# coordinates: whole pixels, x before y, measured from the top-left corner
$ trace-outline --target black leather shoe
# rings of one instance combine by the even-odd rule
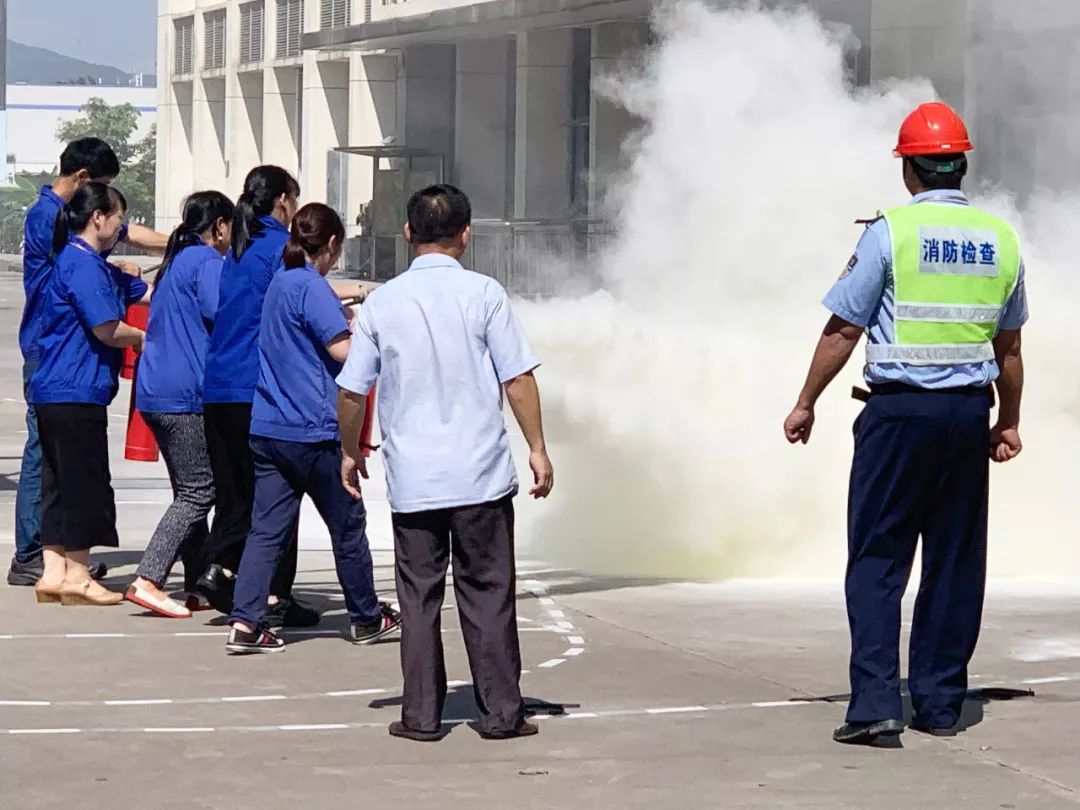
[[[479,735],[485,740],[505,740],[536,735],[539,730],[538,726],[534,723],[522,719],[522,722],[514,729],[503,730],[479,731]]]
[[[34,586],[44,573],[44,563],[41,555],[28,562],[22,563],[13,558],[7,576],[7,583],[12,586]],[[105,577],[108,571],[107,566],[101,563],[91,565],[89,570],[92,579],[99,580]]]
[[[901,720],[890,719],[866,723],[846,723],[834,731],[833,736],[834,741],[847,744],[872,744],[881,737],[895,737],[903,733],[905,726]]]
[[[937,737],[956,737],[959,731],[957,724],[950,727],[935,727],[914,720],[911,725],[912,729],[921,733]]]
[[[268,607],[264,619],[265,624],[270,628],[305,628],[317,626],[321,618],[318,611],[306,606],[292,598],[282,598],[276,603]]]
[[[233,609],[234,595],[236,580],[235,575],[229,575],[221,565],[215,563],[210,565],[206,571],[199,578],[196,584],[196,590],[203,595],[212,607],[222,614],[229,615]]]

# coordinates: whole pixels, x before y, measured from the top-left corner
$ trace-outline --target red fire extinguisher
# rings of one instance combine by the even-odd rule
[[[361,427],[360,440],[361,455],[365,458],[370,457],[372,451],[379,448],[371,444],[373,428],[374,411],[376,406],[376,389],[374,385],[367,395],[363,422]]]
[[[136,407],[137,372],[138,356],[133,347],[125,347],[121,376],[132,381],[125,449],[125,458],[132,461],[157,462],[159,455],[159,449],[154,436],[151,430]],[[141,303],[128,306],[125,323],[145,331],[148,325],[149,305]]]
[[[131,326],[145,331],[148,325],[149,313],[149,305],[144,303],[136,303],[128,306],[125,317],[125,323]],[[123,358],[120,378],[133,381],[137,356],[132,347],[124,347],[123,352]]]

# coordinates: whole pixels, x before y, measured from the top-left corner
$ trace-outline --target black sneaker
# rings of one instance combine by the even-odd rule
[[[316,626],[319,622],[321,617],[318,611],[306,606],[292,598],[281,599],[274,605],[268,606],[264,620],[267,627],[274,628],[288,627],[293,628],[304,628]]]
[[[285,645],[285,641],[267,629],[257,629],[252,632],[245,632],[234,626],[230,630],[229,637],[226,646],[227,653],[236,655],[274,653],[282,651]]]
[[[236,579],[235,574],[230,574],[220,565],[215,563],[210,565],[196,582],[196,589],[209,603],[218,612],[228,615],[232,612]]]
[[[370,623],[361,623],[351,624],[350,635],[352,643],[359,645],[371,645],[400,628],[401,620],[400,612],[393,610],[389,603],[380,603],[380,609],[381,615],[379,619]]]
[[[44,563],[41,555],[28,562],[22,563],[13,558],[7,576],[7,583],[11,586],[34,586],[44,573]],[[97,580],[103,579],[108,573],[107,566],[101,562],[90,566],[89,571],[92,579]]]

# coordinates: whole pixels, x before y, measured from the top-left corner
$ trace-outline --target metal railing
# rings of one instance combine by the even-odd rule
[[[596,286],[598,279],[597,258],[614,232],[609,222],[599,220],[475,220],[472,227],[472,239],[462,262],[468,268],[495,278],[512,294],[530,298],[546,298],[571,289],[586,289]],[[347,239],[341,271],[347,276],[380,281],[389,280],[405,269],[414,256],[411,246],[406,245],[403,236],[368,235]]]

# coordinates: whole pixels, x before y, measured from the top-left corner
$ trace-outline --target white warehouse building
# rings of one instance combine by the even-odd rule
[[[635,124],[628,114],[591,92],[592,77],[649,43],[648,0],[159,0],[157,226],[174,227],[183,197],[196,188],[218,188],[236,196],[248,169],[260,163],[276,163],[298,174],[305,200],[328,200],[342,215],[352,234],[376,237],[357,261],[379,274],[395,272],[403,260],[401,243],[394,244],[406,193],[440,177],[466,189],[489,237],[488,256],[505,249],[505,237],[528,227],[565,241],[590,234],[591,223],[602,216],[603,181],[619,163],[621,143]],[[1048,157],[1062,146],[1046,123],[1080,115],[1080,100],[1035,97],[1014,76],[1021,65],[1027,80],[1050,84],[1072,38],[1045,39],[1041,29],[1080,30],[1080,4],[1058,5],[1036,20],[993,0],[806,0],[826,21],[845,26],[855,44],[848,67],[855,82],[915,75],[931,78],[942,97],[967,115],[980,142],[976,170],[1022,194],[1038,183],[1052,186],[1080,182],[1080,162],[1065,167]]]

